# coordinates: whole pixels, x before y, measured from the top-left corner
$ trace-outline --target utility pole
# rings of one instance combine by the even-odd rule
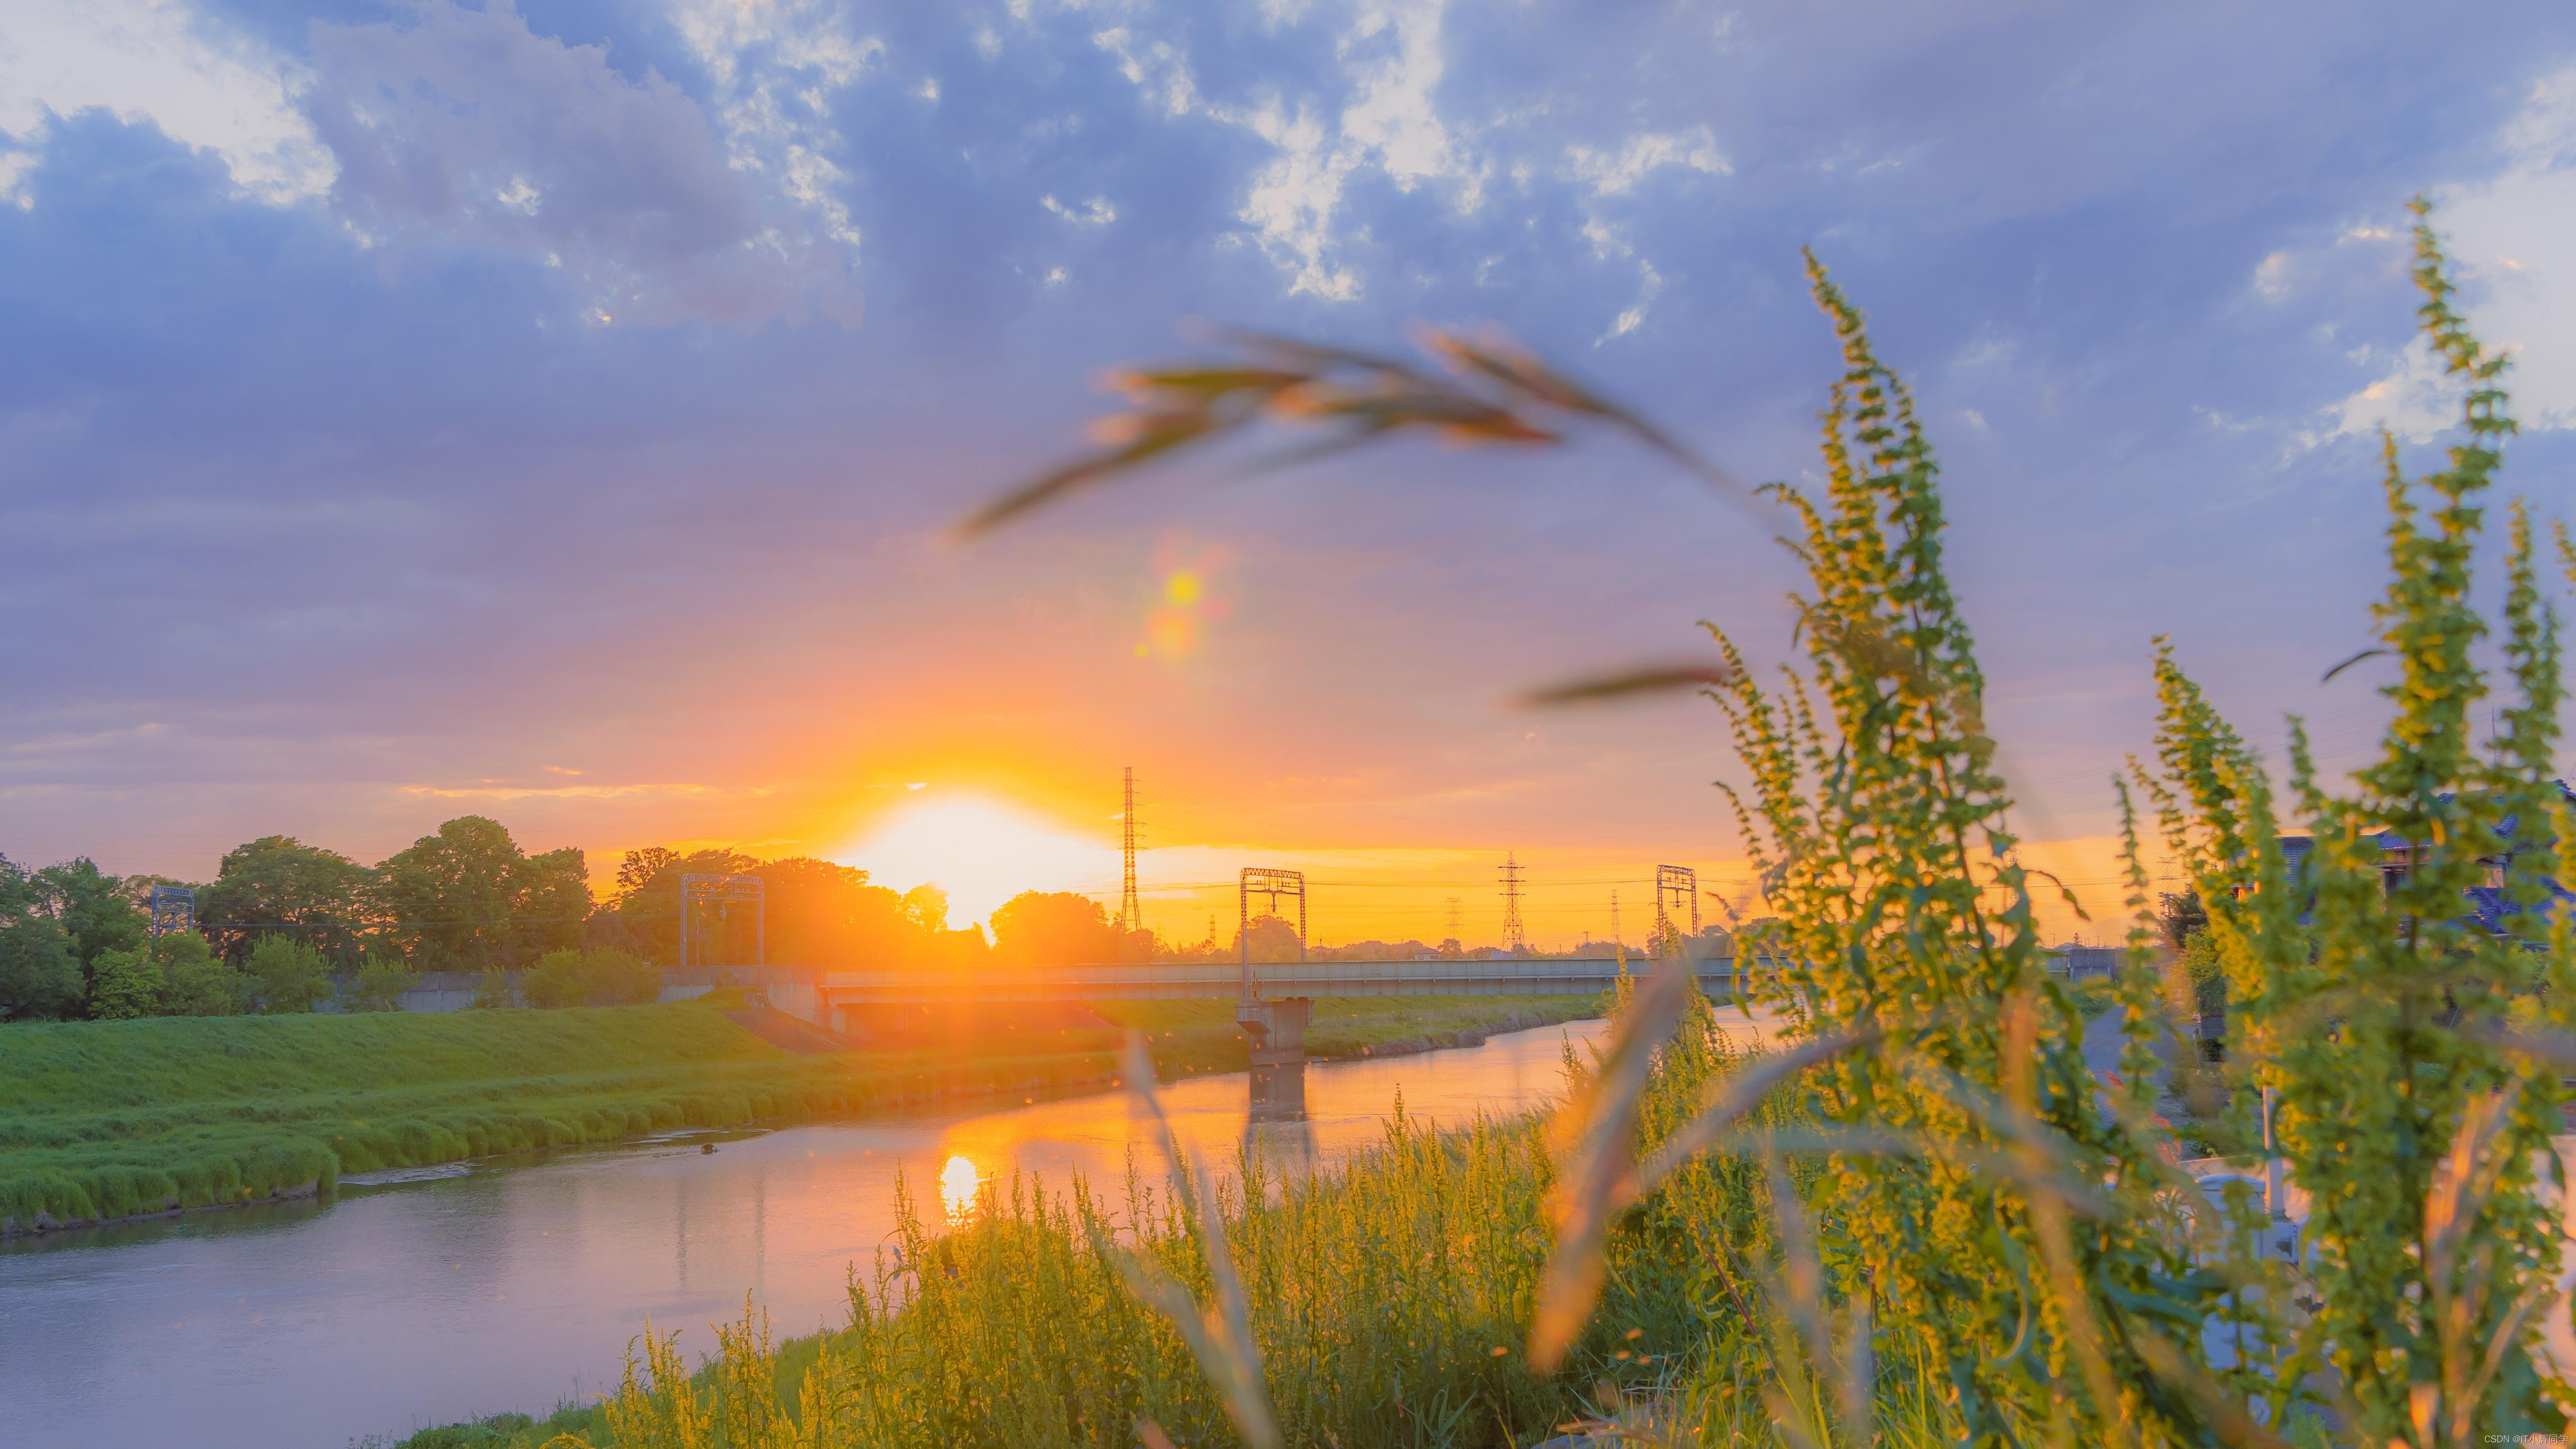
[[[1527,942],[1520,908],[1522,868],[1518,866],[1514,855],[1507,852],[1506,863],[1500,869],[1504,885],[1505,912],[1502,929],[1502,946],[1507,952],[1526,948]]]
[[[1137,835],[1136,825],[1134,769],[1129,765],[1125,770],[1122,821],[1124,872],[1120,923],[1123,931],[1132,933],[1142,928],[1136,865]]]

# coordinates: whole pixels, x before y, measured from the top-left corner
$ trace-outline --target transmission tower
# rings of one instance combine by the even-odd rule
[[[156,938],[171,931],[185,932],[193,929],[195,894],[192,888],[170,885],[154,885],[149,893],[147,907],[149,916],[148,933]]]
[[[1453,895],[1445,898],[1447,910],[1448,939],[1463,944],[1463,932],[1461,914],[1461,898]]]
[[[1247,1000],[1258,999],[1257,983],[1250,956],[1250,895],[1263,893],[1267,898],[1268,914],[1277,915],[1281,896],[1293,896],[1299,904],[1297,928],[1300,963],[1306,959],[1307,899],[1305,879],[1301,871],[1247,867],[1242,869],[1239,879],[1239,945],[1241,953],[1242,997]]]
[[[1679,918],[1686,912],[1689,922],[1689,935],[1696,936],[1701,928],[1695,870],[1689,867],[1657,865],[1656,931],[1658,940],[1679,932]]]
[[[1142,928],[1136,868],[1137,835],[1135,805],[1135,784],[1133,766],[1125,768],[1122,821],[1124,872],[1120,923],[1123,931],[1134,932]]]
[[[1624,943],[1621,934],[1619,894],[1615,886],[1610,893],[1610,913],[1614,948],[1624,948]]]
[[[761,876],[744,874],[688,873],[682,874],[678,950],[679,970],[686,971],[692,967],[692,914],[696,913],[701,923],[694,954],[702,958],[710,954],[722,954],[722,944],[711,946],[704,941],[706,912],[698,908],[712,908],[714,931],[720,943],[729,933],[727,929],[734,905],[747,905],[754,924],[753,965],[765,965],[765,884]],[[702,966],[710,964],[702,959],[697,963]]]
[[[1505,911],[1502,927],[1502,947],[1507,951],[1523,949],[1527,944],[1520,907],[1522,872],[1513,854],[1507,853],[1506,864],[1499,868],[1502,876]]]

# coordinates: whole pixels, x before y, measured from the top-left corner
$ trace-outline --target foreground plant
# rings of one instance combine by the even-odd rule
[[[2381,691],[2395,706],[2376,758],[2340,792],[2318,777],[2301,723],[2291,720],[2291,810],[2313,842],[2294,865],[2274,824],[2281,812],[2261,763],[2164,648],[2159,655],[2158,767],[2138,773],[2157,806],[2167,847],[2194,879],[2227,980],[2233,1051],[2277,1104],[2273,1130],[2290,1175],[2312,1204],[2296,1274],[2276,1273],[2275,1297],[2304,1292],[2318,1305],[2303,1323],[2284,1313],[2269,1399],[2277,1413],[2314,1382],[2371,1444],[2446,1445],[2564,1429],[2563,1392],[2532,1352],[2541,1308],[2554,1297],[2562,1233],[2536,1191],[2565,1096],[2556,1070],[2535,1070],[2534,1030],[2564,1023],[2576,969],[2558,882],[2567,799],[2553,775],[2561,691],[2556,613],[2542,595],[2529,521],[2518,500],[2510,515],[2501,655],[2510,691],[2486,750],[2471,734],[2491,685],[2471,654],[2489,626],[2470,600],[2472,565],[2504,439],[2516,430],[2499,383],[2507,360],[2483,349],[2454,308],[2444,260],[2419,201],[2416,243],[2424,334],[2451,374],[2470,384],[2447,466],[2410,482],[2385,437],[2391,585],[2374,611],[2380,644],[2339,668],[2384,654],[2399,676]]]
[[[2516,1068],[2506,1017],[2552,1017],[2533,990],[2566,983],[2568,924],[2537,925],[2556,878],[2556,624],[2533,579],[2529,530],[2517,516],[2505,651],[2522,699],[2491,762],[2469,749],[2469,710],[2484,688],[2466,653],[2483,626],[2465,600],[2478,508],[2510,424],[2489,358],[2455,313],[2435,238],[2418,226],[2427,335],[2455,372],[2469,376],[2468,443],[2426,485],[2441,503],[2427,531],[2390,454],[2393,585],[2379,619],[2405,671],[2384,755],[2345,800],[2327,794],[2299,742],[2293,783],[2319,840],[2306,878],[2290,879],[2258,763],[2164,658],[2163,773],[2141,776],[2206,901],[2293,1173],[2319,1204],[2303,1276],[2264,1254],[2267,1226],[2240,1193],[2222,1210],[2169,1168],[2170,1135],[2152,1126],[2158,1005],[2151,971],[2124,972],[2122,1073],[2107,1092],[2084,1063],[2080,1003],[2044,970],[2032,895],[1983,712],[1983,678],[1944,571],[1938,470],[1905,388],[1870,348],[1863,319],[1810,256],[1808,278],[1845,354],[1824,420],[1824,494],[1769,485],[1811,589],[1797,601],[1805,663],[1766,690],[1721,632],[1721,663],[1637,670],[1549,693],[1575,699],[1695,683],[1723,707],[1750,789],[1731,790],[1771,917],[1746,931],[1740,958],[1771,963],[1746,987],[1801,1020],[1805,1042],[1757,1085],[1796,1073],[1823,1131],[1790,1145],[1735,1130],[1757,1084],[1713,1083],[1707,1108],[1642,1169],[1636,1159],[1639,1106],[1688,996],[1675,963],[1644,985],[1556,1134],[1562,1174],[1549,1199],[1558,1242],[1535,1311],[1531,1361],[1553,1368],[1592,1309],[1617,1216],[1705,1148],[1772,1162],[1765,1301],[1745,1311],[1774,1325],[1762,1395],[1789,1441],[1870,1440],[1876,1366],[1902,1359],[1938,1376],[1968,1442],[2267,1443],[2318,1381],[2373,1442],[2459,1442],[2474,1429],[2557,1425],[2531,1348],[2557,1250],[2529,1165],[2555,1122],[2556,1084]],[[970,521],[976,532],[1077,488],[1266,421],[1332,426],[1324,441],[1264,463],[1344,450],[1411,429],[1471,442],[1545,445],[1585,419],[1614,425],[1732,492],[1729,477],[1653,426],[1502,343],[1432,331],[1447,379],[1378,356],[1237,333],[1247,360],[1123,373],[1135,410],[1107,425],[1102,450],[1059,468]],[[2501,934],[2466,923],[2466,893],[2494,875]],[[2406,869],[2382,892],[2380,829],[2404,842]],[[1783,1150],[1822,1160],[1797,1193],[1775,1165]],[[2230,1367],[2212,1368],[2209,1325],[2228,1329]],[[2144,874],[2132,851],[2131,909],[2144,919]]]

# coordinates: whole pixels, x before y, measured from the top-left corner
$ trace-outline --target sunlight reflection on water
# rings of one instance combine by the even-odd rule
[[[972,1216],[977,1190],[983,1179],[974,1162],[964,1154],[949,1156],[939,1180],[940,1195],[947,1220],[952,1223],[963,1223]]]

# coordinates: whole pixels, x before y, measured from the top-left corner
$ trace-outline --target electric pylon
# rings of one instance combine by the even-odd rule
[[[1686,906],[1689,923],[1689,935],[1696,937],[1701,927],[1695,869],[1680,866],[1657,865],[1656,933],[1658,951],[1669,937],[1680,933],[1679,916]]]
[[[1463,932],[1461,914],[1461,898],[1457,896],[1445,897],[1447,909],[1448,939],[1459,942],[1463,945]]]
[[[1137,839],[1133,766],[1125,768],[1122,821],[1124,873],[1120,922],[1122,931],[1134,932],[1142,928],[1136,865]]]
[[[1500,869],[1504,884],[1505,913],[1502,928],[1502,947],[1508,951],[1526,948],[1527,942],[1520,909],[1522,868],[1517,865],[1515,855],[1507,853],[1506,863]]]

